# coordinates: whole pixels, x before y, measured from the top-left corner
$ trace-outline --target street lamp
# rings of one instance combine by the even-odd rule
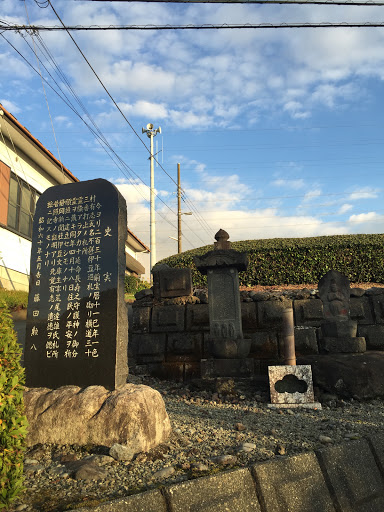
[[[153,123],[147,123],[146,128],[142,128],[142,134],[146,133],[150,141],[150,208],[150,273],[152,269],[156,262],[156,244],[155,221],[155,205],[154,182],[154,164],[153,143],[153,139],[157,134],[157,133],[161,134],[161,127],[154,129]]]

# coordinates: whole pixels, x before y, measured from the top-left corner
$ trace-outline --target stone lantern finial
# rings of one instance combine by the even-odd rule
[[[215,238],[218,241],[214,243],[214,249],[217,250],[227,250],[231,248],[231,242],[228,241],[229,237],[229,235],[225,230],[221,229],[216,233]]]

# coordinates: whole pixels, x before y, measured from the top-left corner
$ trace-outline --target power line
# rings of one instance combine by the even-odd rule
[[[384,22],[358,22],[354,23],[348,22],[330,23],[332,22],[308,23],[282,23],[278,24],[268,23],[253,24],[249,23],[245,24],[223,24],[219,25],[213,24],[193,25],[195,24],[181,25],[154,25],[150,24],[146,25],[110,25],[106,26],[98,25],[84,26],[80,25],[64,26],[61,27],[56,25],[49,26],[41,25],[33,25],[29,26],[23,25],[11,25],[0,19],[0,31],[67,31],[73,41],[74,41],[69,31],[110,31],[114,30],[139,31],[154,31],[177,30],[201,30],[256,29],[277,29],[328,28],[377,28],[384,27]],[[94,70],[87,60],[87,62],[93,72]]]
[[[343,1],[337,0],[75,0],[78,1],[90,1],[107,3],[118,2],[125,2],[130,3],[134,2],[143,3],[180,3],[184,4],[197,3],[205,4],[209,3],[218,4],[277,4],[282,5],[286,4],[307,5],[340,5],[363,6],[382,6],[384,3],[380,2],[372,2],[368,1],[364,2],[355,2],[348,0]]]

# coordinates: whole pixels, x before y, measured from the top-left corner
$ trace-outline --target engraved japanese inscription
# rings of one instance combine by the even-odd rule
[[[126,202],[116,188],[106,180],[99,179],[86,182],[58,186],[47,189],[38,200],[34,221],[31,260],[31,271],[25,351],[26,377],[27,386],[57,387],[61,385],[72,384],[81,386],[98,385],[113,388],[124,383],[127,375],[127,318],[124,300],[124,285],[126,221]]]

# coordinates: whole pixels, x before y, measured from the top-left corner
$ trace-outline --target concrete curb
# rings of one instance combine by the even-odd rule
[[[259,463],[249,468],[236,469],[167,486],[159,490],[153,490],[104,503],[95,507],[76,509],[70,512],[240,512],[341,512],[357,511],[384,512],[384,436],[377,435],[361,440],[347,442],[337,446],[330,446],[320,450]]]

